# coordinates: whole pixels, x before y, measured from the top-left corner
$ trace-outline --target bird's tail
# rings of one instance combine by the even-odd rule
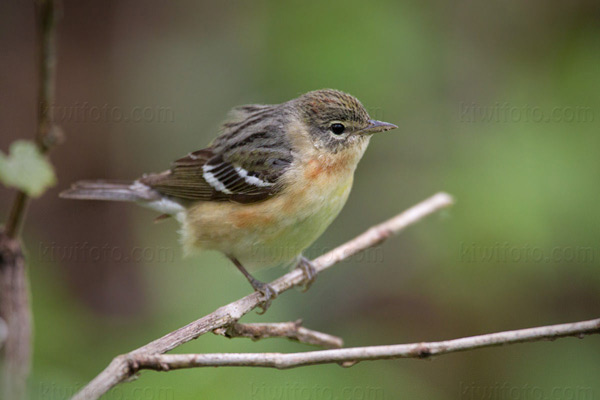
[[[73,184],[71,188],[60,193],[61,198],[88,200],[122,201],[129,202],[135,202],[156,200],[160,197],[158,193],[149,187],[137,181],[133,182],[118,182],[112,181],[99,180],[95,181],[80,181]]]

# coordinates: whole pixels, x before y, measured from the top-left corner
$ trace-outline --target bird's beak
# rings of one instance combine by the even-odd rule
[[[361,131],[364,133],[368,133],[369,134],[387,131],[398,128],[396,125],[390,123],[374,120],[369,120],[368,123],[369,123],[367,127]]]

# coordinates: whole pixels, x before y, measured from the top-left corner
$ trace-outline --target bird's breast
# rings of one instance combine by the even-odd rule
[[[312,158],[302,165],[295,166],[287,175],[285,188],[274,197],[258,203],[242,204],[223,202],[200,202],[189,210],[183,225],[183,240],[187,249],[214,249],[234,256],[251,269],[285,264],[290,262],[319,237],[341,211],[348,197],[352,185],[354,166],[350,165],[350,159],[336,159]]]

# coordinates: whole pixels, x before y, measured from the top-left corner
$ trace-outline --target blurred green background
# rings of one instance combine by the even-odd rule
[[[32,399],[66,399],[98,373],[113,359],[250,292],[247,283],[225,258],[212,252],[183,260],[173,221],[154,225],[152,212],[127,205],[59,200],[56,194],[75,180],[87,178],[133,179],[144,172],[164,170],[171,161],[209,143],[230,107],[246,103],[280,103],[315,88],[336,88],[358,96],[374,118],[396,123],[399,129],[374,138],[356,173],[354,189],[342,214],[308,253],[314,257],[438,191],[449,191],[458,201],[452,209],[416,225],[383,246],[323,273],[308,293],[288,292],[280,297],[265,316],[248,315],[243,322],[304,320],[305,326],[344,337],[347,347],[438,340],[484,333],[595,318],[600,308],[600,189],[600,5],[596,0],[556,1],[354,1],[221,1],[63,1],[59,27],[56,117],[68,139],[52,155],[60,184],[31,205],[24,232],[30,271],[35,328],[34,364],[29,386]],[[252,368],[197,369],[167,373],[144,372],[136,382],[119,385],[106,399],[600,399],[600,338],[589,337],[490,349],[445,356],[428,361],[410,360],[365,362],[348,369],[327,365],[283,371]],[[5,153],[13,140],[34,136],[36,89],[33,5],[29,2],[9,0],[0,3],[0,147]],[[307,346],[276,339],[257,343],[207,335],[180,348],[176,352],[309,351]],[[13,191],[1,187],[0,208],[6,216]],[[258,273],[260,280],[272,279],[285,271],[269,270]]]

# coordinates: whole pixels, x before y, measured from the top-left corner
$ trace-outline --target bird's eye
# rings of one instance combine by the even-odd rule
[[[343,133],[345,129],[345,127],[343,124],[339,123],[333,123],[332,125],[331,123],[330,129],[334,134],[339,135]]]

